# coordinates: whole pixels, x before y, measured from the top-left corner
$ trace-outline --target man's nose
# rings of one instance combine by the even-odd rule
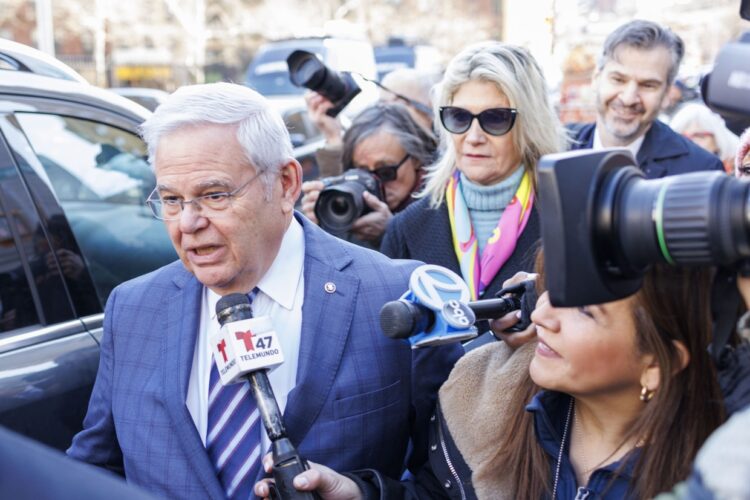
[[[627,105],[631,105],[637,103],[640,98],[639,93],[637,82],[631,81],[624,86],[619,95],[622,102]]]
[[[208,220],[202,213],[200,207],[198,207],[196,203],[184,203],[179,218],[179,227],[181,232],[186,233],[192,233],[203,228],[208,224]]]

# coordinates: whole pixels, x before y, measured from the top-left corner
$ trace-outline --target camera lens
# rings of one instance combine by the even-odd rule
[[[332,214],[338,217],[344,217],[352,208],[350,203],[344,197],[338,196],[333,198],[330,202],[330,210]]]
[[[329,68],[313,53],[301,50],[295,50],[288,56],[287,61],[290,78],[293,84],[299,87],[304,87],[319,93],[331,101],[335,105],[326,112],[330,116],[335,117],[361,90],[349,73],[339,73]]]
[[[317,90],[321,83],[325,80],[326,74],[326,68],[314,54],[301,51],[295,51],[289,56],[288,63],[290,71],[290,80],[297,86],[308,88],[312,90]]]
[[[366,191],[382,199],[381,187],[373,173],[358,169],[352,169],[338,177],[323,179],[329,185],[321,191],[315,206],[315,213],[321,227],[327,231],[335,234],[344,233],[350,229],[355,220],[369,211],[369,207],[364,202],[362,194]]]
[[[328,231],[336,233],[347,231],[355,220],[362,214],[364,207],[362,196],[364,189],[356,185],[341,185],[322,191],[315,208],[316,215],[322,227]]]

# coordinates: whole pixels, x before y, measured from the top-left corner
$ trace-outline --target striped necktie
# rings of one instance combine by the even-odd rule
[[[252,488],[261,466],[261,432],[258,408],[247,381],[226,386],[221,384],[217,368],[214,360],[211,367],[208,402],[208,419],[206,447],[219,479],[229,499],[242,498],[252,498]],[[257,287],[248,296],[251,303],[259,291]]]

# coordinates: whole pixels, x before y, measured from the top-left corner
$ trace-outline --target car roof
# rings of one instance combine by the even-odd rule
[[[20,72],[37,74],[55,78],[83,83],[88,83],[85,79],[73,69],[49,55],[31,47],[5,39],[0,38],[0,62],[3,62],[13,69],[4,69],[3,72]]]
[[[59,101],[64,101],[92,106],[113,112],[138,123],[148,118],[152,114],[146,108],[126,98],[109,91],[88,84],[35,74],[9,71],[0,73],[0,96],[5,95],[53,99]]]
[[[158,99],[163,99],[169,95],[169,93],[163,90],[143,87],[112,87],[107,89],[120,95],[127,96],[137,96],[152,97]]]

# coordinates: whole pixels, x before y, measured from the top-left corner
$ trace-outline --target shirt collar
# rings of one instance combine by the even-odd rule
[[[634,159],[637,158],[638,153],[645,139],[645,133],[635,140],[622,148],[629,150],[633,156]],[[602,143],[598,125],[594,129],[594,136],[593,140],[592,149],[597,150],[605,149],[605,147]]]
[[[305,250],[304,232],[301,225],[293,216],[291,222],[285,233],[275,259],[257,286],[261,292],[286,309],[291,310],[294,304],[296,286],[301,278],[303,269]],[[207,301],[212,322],[216,320],[216,304],[221,299],[220,295],[205,287],[207,295]]]
[[[301,225],[293,216],[291,222],[284,236],[280,247],[275,259],[266,273],[261,279],[257,285],[261,292],[266,295],[286,309],[291,310],[294,304],[295,291],[302,275],[305,251],[304,232]]]

